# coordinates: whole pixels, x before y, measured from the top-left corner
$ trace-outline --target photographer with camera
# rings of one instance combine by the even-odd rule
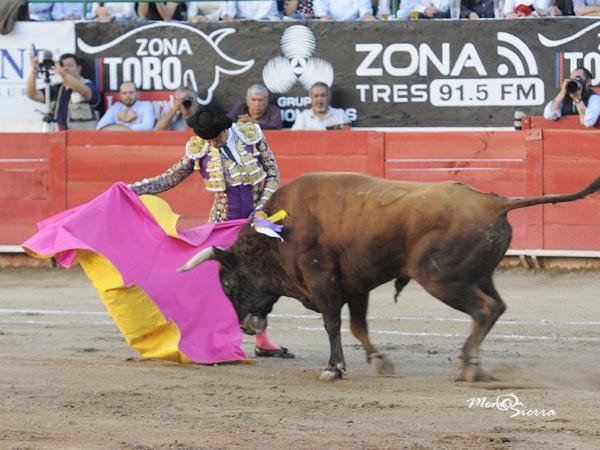
[[[44,124],[57,124],[59,129],[94,129],[97,118],[96,109],[100,101],[100,97],[92,81],[81,77],[82,64],[76,55],[67,53],[60,56],[58,61],[52,59],[52,53],[44,50],[39,56],[34,48],[30,56],[31,71],[28,77],[26,85],[26,95],[32,100],[46,104],[47,110],[44,119]],[[38,73],[43,75],[46,87],[38,91],[36,83]],[[62,78],[62,82],[50,85],[50,76],[53,72]]]
[[[188,129],[187,120],[190,117],[195,113],[198,108],[198,96],[195,90],[186,86],[184,86],[179,88],[175,91],[173,108],[165,113],[156,123],[154,129],[158,131],[163,130],[171,130],[180,131]]]
[[[130,81],[123,81],[119,87],[119,100],[109,107],[107,111],[98,122],[96,129],[99,130],[103,129],[112,130],[118,129],[114,126],[119,126],[119,129],[126,131],[130,130],[137,131],[154,130],[155,118],[152,102],[146,101],[138,101],[138,92],[134,83]]]
[[[581,124],[587,127],[593,127],[596,123],[600,115],[600,96],[595,93],[591,87],[592,74],[583,67],[578,67],[570,74],[569,78],[564,80],[557,96],[545,106],[544,113],[544,118],[548,120],[557,120],[564,115],[579,115]]]

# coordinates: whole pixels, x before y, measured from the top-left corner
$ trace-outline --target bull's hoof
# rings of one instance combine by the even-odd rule
[[[394,375],[395,371],[393,363],[383,354],[378,353],[374,353],[368,356],[371,365],[378,376],[385,376]]]
[[[345,371],[346,370],[341,367],[336,368],[334,367],[329,367],[323,371],[320,376],[320,380],[328,382],[334,381],[338,379],[342,379],[345,372]]]
[[[461,374],[457,379],[457,381],[476,382],[483,382],[498,381],[497,379],[481,369],[479,365],[469,365],[464,367]]]

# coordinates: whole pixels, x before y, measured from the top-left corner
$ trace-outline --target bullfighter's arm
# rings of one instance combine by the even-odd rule
[[[184,155],[181,159],[164,173],[155,177],[136,182],[128,185],[137,195],[144,195],[148,194],[153,195],[166,191],[176,186],[188,177],[194,170],[194,161]]]
[[[258,144],[261,160],[263,168],[266,174],[266,176],[263,187],[263,191],[257,206],[263,206],[277,189],[279,185],[279,171],[273,154],[265,139]]]

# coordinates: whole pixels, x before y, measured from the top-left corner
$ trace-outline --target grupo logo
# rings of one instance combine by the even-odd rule
[[[334,79],[334,70],[332,64],[321,58],[314,56],[317,45],[316,39],[313,33],[308,27],[301,25],[294,25],[287,28],[283,33],[280,40],[281,55],[270,58],[264,66],[262,74],[264,86],[271,92],[280,95],[277,99],[277,104],[281,111],[282,121],[286,123],[294,122],[298,113],[310,105],[310,99],[309,95],[297,96],[289,95],[298,85],[302,86],[307,94],[309,89],[317,82],[322,82],[331,87]],[[345,114],[350,122],[357,120],[357,112],[355,108],[345,108]]]
[[[81,36],[76,40],[79,51],[98,58],[105,91],[117,91],[121,81],[133,81],[141,91],[172,91],[184,85],[191,87],[198,92],[200,104],[209,104],[223,75],[236,76],[246,72],[255,64],[254,60],[241,61],[225,53],[220,47],[221,41],[229,35],[237,31],[233,28],[222,28],[207,35],[201,31],[185,24],[173,23],[154,23],[136,28],[108,42],[98,45],[89,45]],[[177,33],[169,33],[170,29],[179,29]]]
[[[300,25],[294,25],[285,30],[281,38],[281,49],[283,56],[279,55],[268,60],[263,70],[263,80],[266,87],[272,92],[278,94],[284,94],[290,91],[298,82],[307,90],[316,82],[324,82],[331,87],[334,77],[333,65],[321,58],[314,57],[316,46],[316,40],[314,35],[308,27]]]

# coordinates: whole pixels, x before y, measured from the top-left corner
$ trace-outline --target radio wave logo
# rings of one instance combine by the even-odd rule
[[[497,54],[508,59],[512,65],[517,76],[524,76],[529,75],[533,76],[538,75],[538,67],[534,55],[527,45],[519,38],[511,34],[504,32],[497,33],[497,41],[503,43],[510,44],[511,48],[498,44],[497,49]],[[498,75],[504,76],[509,73],[509,65],[502,63],[497,66]]]
[[[273,93],[282,94],[288,92],[298,81],[307,90],[316,82],[324,82],[331,87],[334,76],[334,70],[330,63],[320,58],[313,56],[316,48],[316,40],[314,35],[308,27],[301,25],[294,25],[285,30],[281,38],[281,48],[283,55],[274,57],[267,61],[262,73],[264,85]]]

